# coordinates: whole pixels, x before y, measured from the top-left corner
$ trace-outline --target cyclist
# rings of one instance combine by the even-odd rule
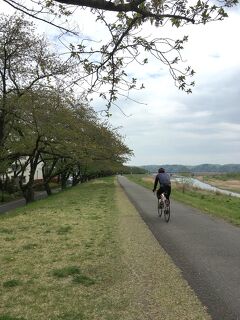
[[[155,191],[157,187],[159,181],[160,188],[157,191],[157,197],[160,198],[160,197],[163,192],[166,193],[166,197],[168,201],[170,201],[169,199],[171,192],[171,183],[169,174],[166,173],[164,168],[160,168],[158,171],[158,173],[156,176],[154,184],[153,192],[155,192]]]

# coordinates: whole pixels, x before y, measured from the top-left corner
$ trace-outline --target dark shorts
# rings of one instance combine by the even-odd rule
[[[166,197],[169,201],[169,199],[171,192],[171,186],[167,185],[163,185],[165,186],[160,186],[160,187],[157,191],[157,197],[160,198],[160,196],[163,192],[166,193]]]

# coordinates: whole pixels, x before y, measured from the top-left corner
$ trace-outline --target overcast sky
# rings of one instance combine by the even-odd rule
[[[135,156],[130,162],[131,165],[164,164],[181,164],[192,165],[204,163],[215,163],[219,164],[240,163],[240,44],[237,34],[240,29],[240,16],[239,11],[232,12],[227,20],[202,26],[185,27],[184,34],[189,34],[189,41],[183,53],[184,57],[197,73],[195,78],[196,85],[191,95],[179,91],[175,86],[172,79],[168,73],[161,70],[161,65],[156,62],[144,71],[142,75],[146,88],[141,94],[133,96],[136,100],[144,101],[148,106],[140,105],[127,101],[121,105],[124,112],[129,116],[125,118],[119,110],[114,109],[112,123],[122,126],[121,132],[125,135],[128,146],[134,150]]]
[[[193,89],[193,93],[189,95],[177,89],[168,71],[158,61],[151,59],[146,67],[132,66],[130,72],[144,83],[146,89],[131,94],[132,98],[140,103],[124,99],[117,101],[120,108],[112,107],[112,116],[109,121],[116,127],[121,127],[120,133],[125,136],[125,142],[133,151],[135,155],[128,164],[132,165],[165,164],[179,164],[194,165],[204,163],[215,163],[219,164],[240,163],[240,44],[239,40],[240,20],[240,12],[239,7],[229,12],[229,18],[223,21],[210,23],[204,26],[188,26],[184,28],[165,30],[163,34],[161,28],[156,29],[150,28],[144,32],[154,32],[156,36],[163,36],[167,35],[177,39],[179,35],[189,35],[189,40],[182,54],[188,65],[192,66],[196,73],[194,78],[196,85]],[[91,24],[88,16],[81,17],[80,30],[90,35],[97,35],[93,20]],[[100,110],[104,109],[104,103],[97,100],[94,105],[95,110]],[[53,32],[49,36],[54,39]],[[51,29],[45,27],[45,31]],[[80,15],[80,11],[75,13]]]

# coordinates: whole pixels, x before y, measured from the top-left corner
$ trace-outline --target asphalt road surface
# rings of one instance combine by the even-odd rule
[[[171,218],[169,223],[166,223],[163,218],[159,218],[157,214],[157,203],[156,196],[149,190],[129,181],[127,178],[119,175],[118,180],[125,192],[140,214],[147,225],[161,245],[171,257],[176,265],[180,268],[184,277],[202,302],[208,309],[208,311],[214,320],[240,320],[240,228],[231,225],[221,220],[205,214],[200,211],[173,201],[171,199]]]

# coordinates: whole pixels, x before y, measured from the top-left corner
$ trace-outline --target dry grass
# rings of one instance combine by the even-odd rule
[[[234,180],[222,181],[215,179],[211,179],[207,182],[214,186],[218,187],[222,189],[238,192],[240,192],[240,181],[238,180]]]
[[[148,177],[143,177],[142,180],[146,182],[154,183],[154,177],[146,176]]]
[[[227,190],[240,193],[240,182],[239,178],[233,179],[229,178],[221,179],[221,175],[219,175],[219,178],[215,178],[210,176],[199,176],[195,177],[198,178],[200,180],[210,184],[216,187]],[[224,174],[223,177],[225,177]]]

